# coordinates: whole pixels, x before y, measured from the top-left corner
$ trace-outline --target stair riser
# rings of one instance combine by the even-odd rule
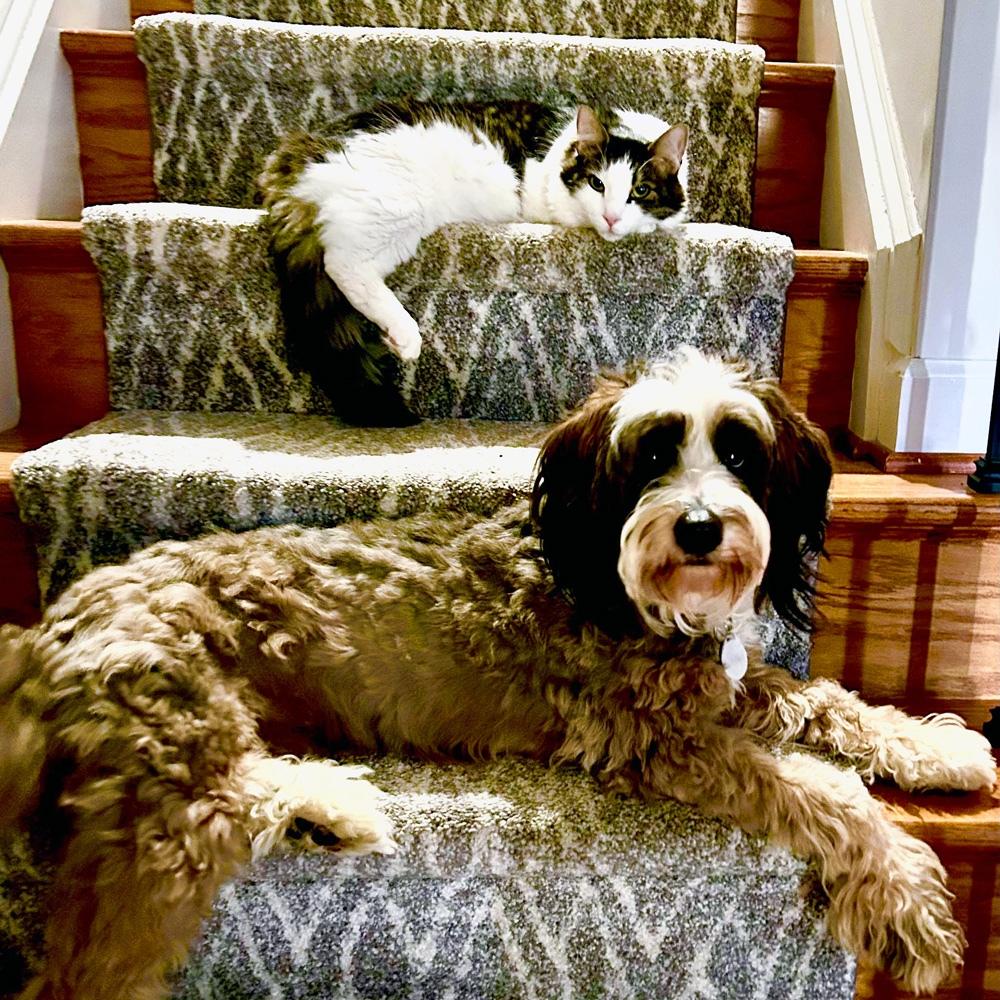
[[[73,70],[85,200],[87,205],[156,200],[159,196],[153,181],[151,129],[145,71],[137,57],[132,36],[126,33],[64,32],[62,45]],[[796,245],[805,248],[818,246],[820,200],[825,150],[825,123],[833,77],[832,67],[766,65],[761,93],[755,171],[755,196],[752,220],[754,228],[788,234]]]
[[[955,916],[964,928],[968,943],[962,968],[934,994],[934,1000],[1000,1000],[1000,867],[995,846],[982,850],[956,850],[940,846],[932,836],[927,840],[940,856],[948,875],[948,887],[955,895],[953,906]],[[903,991],[883,972],[876,973],[861,962],[859,966],[855,1000],[913,1000],[913,994]]]
[[[757,48],[702,40],[678,39],[625,40],[521,33],[290,25],[176,14],[136,22],[136,47],[147,69],[154,138],[154,179],[166,200],[252,208],[264,159],[289,130],[322,134],[338,115],[370,106],[373,101],[407,99],[438,101],[536,100],[552,106],[572,107],[584,101],[648,111],[691,127],[687,158],[687,203],[692,221],[749,225],[751,214],[757,100],[763,72],[763,52]]]
[[[993,529],[950,525],[940,533],[929,530],[925,523],[907,530],[889,525],[835,524],[826,541],[830,558],[824,565],[819,598],[824,614],[814,640],[812,675],[833,677],[877,702],[896,703],[917,714],[955,710],[979,729],[989,717],[990,708],[1000,705],[1000,533]]]
[[[36,559],[33,546],[27,529],[20,520],[16,511],[0,511],[0,563],[3,567],[3,572],[0,576],[0,624],[10,622],[24,626],[31,624],[38,618],[39,600]]]
[[[799,14],[799,0],[742,0],[738,5],[736,38],[737,42],[760,45],[764,49],[769,60],[782,61],[794,61],[797,57]],[[131,17],[135,17],[175,11],[193,11],[193,0],[131,0]]]
[[[79,224],[57,224],[41,233],[36,227],[11,226],[0,232],[0,252],[9,271],[22,405],[22,424],[50,427],[53,438],[101,417],[108,410],[107,362],[100,286],[94,265],[81,245]],[[857,306],[865,269],[862,260],[799,251],[796,255],[796,272],[788,291],[782,385],[795,403],[821,425],[830,428],[847,424]]]

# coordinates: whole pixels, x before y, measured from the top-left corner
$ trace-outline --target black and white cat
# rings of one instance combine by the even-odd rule
[[[356,314],[366,317],[381,331],[386,346],[401,359],[417,358],[422,343],[418,325],[385,283],[385,277],[415,255],[421,239],[450,222],[494,224],[522,221],[594,228],[607,241],[652,232],[684,221],[687,126],[669,124],[651,115],[622,110],[603,115],[584,105],[573,111],[522,101],[441,105],[415,101],[387,104],[336,121],[324,137],[290,134],[266,163],[260,182],[271,226],[271,239],[289,335],[299,341],[320,336],[339,352],[359,347],[368,352],[367,376],[378,382],[379,352]]]

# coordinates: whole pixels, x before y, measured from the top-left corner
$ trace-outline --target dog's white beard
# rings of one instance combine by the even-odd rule
[[[676,482],[646,491],[626,522],[621,533],[618,571],[627,593],[652,631],[667,636],[677,629],[690,635],[729,632],[737,619],[753,617],[753,594],[763,578],[770,550],[770,528],[764,513],[727,473],[687,473]],[[695,502],[713,511],[722,520],[723,534],[719,547],[705,557],[705,563],[692,563],[676,543],[673,524]]]

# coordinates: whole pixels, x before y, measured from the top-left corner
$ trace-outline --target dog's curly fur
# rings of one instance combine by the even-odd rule
[[[150,1000],[164,995],[164,975],[182,959],[221,882],[281,838],[297,816],[328,829],[350,850],[392,850],[391,832],[361,771],[305,755],[345,746],[439,757],[514,754],[581,765],[611,790],[687,801],[815,860],[830,898],[829,929],[840,942],[886,967],[910,989],[933,990],[959,962],[964,939],[951,913],[943,869],[930,849],[891,824],[858,777],[805,754],[773,754],[764,742],[802,742],[849,758],[866,778],[888,776],[907,788],[975,788],[993,782],[989,744],[950,715],[917,721],[892,708],[872,708],[831,681],[800,682],[762,662],[751,637],[754,602],[769,601],[792,621],[806,613],[808,553],[822,548],[831,460],[822,433],[790,410],[775,386],[691,357],[641,380],[609,379],[551,435],[542,450],[534,498],[488,517],[439,513],[325,529],[282,527],[156,544],[119,566],[98,569],[64,593],[34,630],[0,629],[0,824],[21,821],[43,796],[56,796],[69,830],[47,934],[47,963],[24,996],[57,1000]],[[634,543],[623,526],[642,504],[680,510],[677,482],[699,502],[718,493],[735,570],[699,558],[632,578],[621,566],[648,563],[650,539],[670,534],[643,514]],[[750,671],[734,684],[719,661],[720,631],[688,601],[674,624],[661,607],[687,573],[722,582],[706,608],[728,587],[734,626],[750,646]],[[691,457],[718,444],[722,415],[736,413],[756,429],[750,450],[696,474]],[[658,466],[648,483],[634,479],[642,455],[628,443],[635,428],[654,433]],[[670,392],[698,366],[697,405]],[[629,595],[658,587],[649,606]]]

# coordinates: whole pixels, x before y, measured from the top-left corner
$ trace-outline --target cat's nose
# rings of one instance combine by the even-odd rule
[[[613,229],[614,225],[619,221],[620,217],[611,213],[605,213],[603,217],[607,224],[609,229]]]

